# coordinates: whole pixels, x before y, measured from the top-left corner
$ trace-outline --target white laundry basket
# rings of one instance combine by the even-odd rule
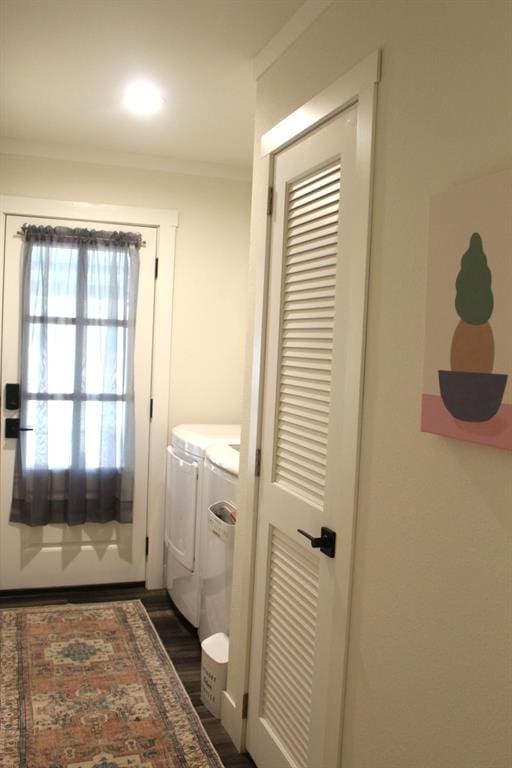
[[[225,633],[215,633],[201,642],[202,652],[201,675],[201,701],[215,717],[220,717],[221,711],[221,692],[225,689],[227,677],[227,670],[229,654],[229,639]]]

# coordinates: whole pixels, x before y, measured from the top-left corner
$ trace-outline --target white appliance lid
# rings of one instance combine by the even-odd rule
[[[171,443],[173,447],[189,453],[198,457],[203,457],[208,446],[219,442],[239,444],[241,428],[238,424],[183,424],[173,427],[172,432]]]
[[[208,447],[206,451],[206,457],[213,465],[237,477],[239,474],[239,466],[240,454],[238,449],[238,445],[234,447],[226,443],[219,443]]]

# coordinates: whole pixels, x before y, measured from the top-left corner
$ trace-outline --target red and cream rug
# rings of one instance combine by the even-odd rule
[[[141,602],[123,602],[0,610],[0,768],[223,768]]]

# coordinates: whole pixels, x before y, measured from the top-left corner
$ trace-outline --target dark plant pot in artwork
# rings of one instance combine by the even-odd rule
[[[490,420],[500,408],[507,380],[507,374],[480,373],[460,371],[446,371],[438,370],[441,396],[445,406],[452,416],[460,420],[471,422],[484,422]]]

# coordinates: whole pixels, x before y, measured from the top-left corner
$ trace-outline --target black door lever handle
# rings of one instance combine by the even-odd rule
[[[19,418],[5,418],[5,438],[18,438],[20,432],[33,431],[33,428],[25,427],[19,427]]]
[[[322,538],[320,537],[313,537],[312,535],[301,529],[297,529],[298,534],[299,533],[305,537],[310,541],[312,549],[313,548],[318,548],[321,546],[322,542]]]
[[[321,529],[321,537],[313,537],[312,535],[301,529],[297,529],[298,532],[309,540],[312,548],[319,548],[322,553],[331,558],[335,558],[336,542],[336,533],[327,527],[323,526]]]

